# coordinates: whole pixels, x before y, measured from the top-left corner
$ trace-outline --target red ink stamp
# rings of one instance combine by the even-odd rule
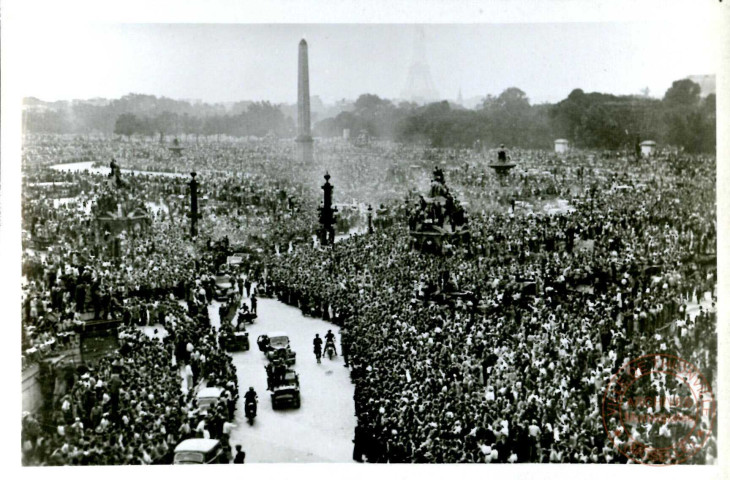
[[[622,367],[610,380],[603,395],[602,408],[603,424],[609,440],[617,451],[628,457],[633,462],[658,466],[685,463],[700,451],[711,437],[716,413],[715,399],[711,387],[697,367],[675,356],[663,354],[653,354],[636,358]]]

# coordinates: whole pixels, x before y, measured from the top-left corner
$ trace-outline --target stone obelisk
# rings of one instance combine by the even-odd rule
[[[298,134],[296,139],[297,145],[297,157],[300,162],[308,163],[312,161],[313,157],[313,140],[311,134],[309,79],[308,70],[308,46],[306,41],[302,39],[299,44],[298,71]]]

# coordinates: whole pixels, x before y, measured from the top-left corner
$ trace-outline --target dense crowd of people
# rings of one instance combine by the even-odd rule
[[[170,463],[175,445],[188,438],[217,438],[229,445],[223,434],[224,423],[232,421],[238,394],[238,381],[230,357],[218,348],[216,331],[199,318],[191,318],[176,302],[167,302],[162,323],[169,334],[162,339],[149,337],[139,329],[126,326],[119,333],[121,347],[117,353],[100,360],[97,365],[74,377],[67,391],[61,394],[52,416],[42,423],[34,415],[25,414],[23,420],[23,441],[24,463],[30,465],[106,465]],[[202,381],[208,386],[218,386],[224,389],[219,402],[203,415],[196,402],[194,385]],[[180,365],[191,365],[193,374],[193,382],[185,393],[181,387]]]
[[[355,383],[355,458],[372,462],[534,462],[611,463],[628,461],[606,440],[599,398],[610,376],[629,360],[647,353],[672,353],[698,366],[711,384],[716,382],[715,158],[680,156],[633,160],[578,153],[563,157],[539,151],[511,151],[519,167],[501,184],[488,169],[491,154],[469,150],[439,150],[374,142],[366,147],[336,141],[321,143],[314,166],[289,161],[292,146],[279,141],[187,143],[184,156],[172,159],[164,147],[152,142],[43,137],[29,141],[24,153],[25,185],[64,181],[78,186],[79,195],[55,200],[39,189],[24,188],[23,221],[29,239],[24,250],[23,351],[28,364],[72,343],[73,334],[85,311],[97,319],[118,318],[125,325],[122,350],[79,377],[55,403],[55,417],[42,427],[32,414],[25,417],[23,446],[28,464],[153,463],[167,457],[177,441],[192,435],[223,437],[237,393],[234,369],[205,317],[220,259],[210,247],[225,241],[228,253],[248,248],[265,268],[251,269],[261,291],[342,326],[342,345]],[[202,215],[197,243],[188,239],[188,176],[122,174],[127,185],[120,190],[125,204],[145,207],[151,221],[148,230],[123,234],[116,250],[94,219],[96,205],[112,187],[103,174],[49,170],[47,164],[86,161],[107,165],[110,158],[134,170],[201,171]],[[435,256],[413,248],[408,229],[408,213],[420,193],[433,187],[428,178],[435,164],[443,169],[444,182],[469,215],[470,242]],[[353,235],[326,249],[312,241],[324,168],[333,176],[336,202],[377,205],[375,233]],[[207,382],[225,388],[227,400],[204,422],[182,387],[179,369],[190,364],[191,383]],[[134,325],[162,323],[169,335],[159,342],[139,334]],[[710,462],[718,455],[714,437],[694,462]],[[52,237],[53,244],[42,249],[33,241]],[[133,370],[146,373],[137,380],[124,373]],[[362,222],[362,211],[343,223]],[[649,434],[639,426],[635,438]]]
[[[119,350],[79,369],[57,364],[42,380],[46,407],[35,413],[24,412],[22,445],[25,465],[147,464],[171,462],[173,448],[186,437],[217,438],[227,445],[238,394],[238,382],[231,358],[219,344],[217,332],[211,325],[207,308],[214,296],[214,277],[221,269],[210,238],[200,239],[198,252],[179,234],[185,227],[175,213],[184,214],[183,201],[175,202],[181,182],[176,177],[125,176],[122,188],[105,175],[44,170],[27,174],[26,184],[50,182],[76,182],[80,192],[75,198],[51,198],[42,190],[24,189],[24,227],[29,235],[23,253],[22,347],[24,369],[59,355],[79,350],[79,335],[88,321],[119,325]],[[119,204],[125,213],[135,208],[148,213],[148,228],[122,232],[117,251],[96,218],[112,208],[111,203]],[[194,397],[201,385],[222,387],[221,401],[202,415]],[[160,325],[167,334],[161,339],[147,337],[137,326]],[[228,269],[237,293],[243,290],[244,282],[238,269]],[[48,246],[35,242],[40,236],[53,238]],[[186,369],[192,373],[189,380],[182,382]]]
[[[411,250],[406,230],[397,228],[352,238],[327,251],[306,247],[278,259],[267,286],[283,300],[318,315],[330,313],[345,327],[344,339],[356,384],[357,450],[374,462],[571,462],[608,463],[628,461],[606,442],[599,397],[610,376],[632,358],[654,352],[675,354],[697,365],[710,383],[715,380],[717,348],[715,330],[715,273],[712,258],[716,242],[714,171],[713,159],[693,158],[692,175],[674,176],[672,163],[624,164],[603,177],[586,172],[586,181],[598,186],[596,191],[573,198],[576,210],[542,216],[524,212],[480,213],[471,217],[472,243],[448,257],[430,256]],[[715,440],[695,461],[703,463],[717,456]],[[701,301],[699,314],[687,310]],[[645,178],[648,171],[662,180]],[[671,434],[681,437],[679,428]]]

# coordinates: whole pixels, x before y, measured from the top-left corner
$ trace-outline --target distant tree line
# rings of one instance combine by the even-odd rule
[[[598,93],[586,93],[579,89],[573,90],[566,99],[555,104],[531,105],[525,93],[516,87],[508,88],[498,96],[487,96],[476,110],[467,110],[445,101],[422,106],[405,103],[397,105],[373,95],[363,95],[357,100],[354,111],[341,113],[334,118],[323,120],[316,125],[315,132],[323,136],[341,135],[344,129],[349,129],[352,137],[356,137],[363,131],[372,137],[386,138],[406,143],[422,143],[437,147],[483,146],[492,147],[502,144],[526,148],[551,148],[555,139],[564,137],[577,147],[596,149],[633,149],[637,140],[653,140],[662,145],[672,145],[693,152],[714,152],[716,140],[716,99],[714,93],[701,100],[699,85],[689,79],[674,81],[662,100],[641,96],[620,96]]]
[[[281,137],[293,135],[295,129],[293,121],[285,116],[278,108],[267,102],[254,102],[249,105],[245,111],[237,114],[215,114],[203,117],[172,113],[166,111],[154,116],[139,116],[132,113],[125,113],[118,116],[114,126],[113,133],[130,137],[137,134],[147,136],[159,135],[162,140],[167,135],[190,135],[194,136],[227,135],[238,137],[250,136],[259,137],[270,135]]]
[[[630,96],[616,96],[597,93],[585,93],[579,89],[574,90],[568,97],[550,109],[551,126],[555,136],[568,139],[578,146],[594,148],[616,149],[635,138],[656,140],[659,144],[681,147],[690,152],[714,152],[716,147],[716,95],[712,94],[700,99],[700,85],[687,79],[674,81],[662,100]]]
[[[202,135],[265,136],[269,134],[282,137],[294,135],[295,129],[293,120],[285,116],[279,107],[268,102],[239,102],[228,108],[220,104],[194,103],[149,95],[132,94],[99,105],[92,102],[59,102],[48,104],[32,98],[26,99],[23,120],[26,131],[38,133],[74,133],[79,134],[94,133],[115,134],[127,136],[138,135],[150,136],[187,135],[197,136]]]
[[[636,140],[654,140],[660,144],[681,147],[690,152],[714,152],[716,140],[716,99],[713,93],[701,99],[699,84],[686,79],[675,81],[661,100],[642,96],[622,96],[573,90],[567,98],[555,104],[531,105],[525,92],[515,87],[509,88],[496,97],[488,95],[474,111],[444,101],[421,106],[407,102],[395,103],[371,94],[361,95],[354,104],[354,108],[316,123],[313,133],[325,137],[341,136],[347,128],[354,139],[365,131],[370,137],[440,147],[493,147],[500,144],[526,148],[551,148],[555,138],[566,138],[576,147],[613,150],[633,147]],[[131,94],[103,105],[78,102],[60,107],[26,108],[24,119],[26,131],[52,133],[86,133],[95,131],[129,136],[210,135],[294,137],[296,128],[292,118],[284,114],[281,107],[267,102],[239,102],[227,111],[222,105],[197,104],[146,95]],[[26,106],[33,107],[36,100],[26,98]]]

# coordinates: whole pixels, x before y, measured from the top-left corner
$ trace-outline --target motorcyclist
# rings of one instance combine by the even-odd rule
[[[313,339],[314,351],[316,358],[318,363],[321,363],[322,349],[323,340],[319,337],[319,334],[315,334],[315,338]]]
[[[244,396],[245,402],[245,406],[252,405],[254,416],[256,412],[257,402],[258,397],[255,391],[253,386],[251,386]]]
[[[244,394],[244,396],[246,403],[252,403],[250,402],[256,403],[258,398],[253,386],[250,386],[248,391]]]
[[[335,342],[335,336],[330,329],[327,333],[325,336],[326,343],[325,346],[325,350],[331,346],[333,349],[335,353],[337,356],[337,352]]]

